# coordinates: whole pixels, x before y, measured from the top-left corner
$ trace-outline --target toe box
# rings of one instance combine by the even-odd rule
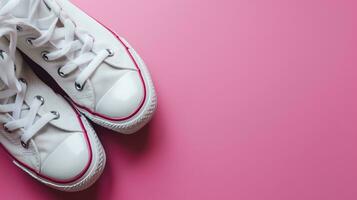
[[[96,112],[108,117],[115,118],[115,119],[128,117],[129,116],[137,111],[144,100],[145,96],[144,86],[140,76],[139,72],[135,71],[129,71],[114,84],[108,91],[98,102],[96,108]]]
[[[62,143],[57,146],[53,152],[49,154],[47,158],[44,161],[41,167],[41,174],[54,180],[63,181],[71,180],[81,175],[81,174],[87,167],[90,161],[90,151],[87,144],[85,139],[82,133],[75,133],[65,139]]]

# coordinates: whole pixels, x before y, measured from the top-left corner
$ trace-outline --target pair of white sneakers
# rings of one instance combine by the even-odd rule
[[[9,153],[14,163],[23,170],[39,181],[51,187],[65,191],[78,191],[88,188],[97,180],[103,171],[106,159],[104,150],[95,132],[86,119],[86,117],[95,123],[118,132],[128,134],[136,132],[150,120],[156,108],[156,97],[154,87],[147,68],[142,60],[131,46],[123,39],[87,15],[67,0],[0,0],[0,141],[5,150]],[[47,80],[54,80],[65,95],[59,95],[52,90],[33,73],[30,66],[43,70],[49,75]]]

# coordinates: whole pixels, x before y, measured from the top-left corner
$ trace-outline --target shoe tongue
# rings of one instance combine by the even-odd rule
[[[27,17],[30,11],[30,7],[31,3],[33,0],[21,0],[21,1],[12,12],[12,14],[16,17]],[[38,9],[36,13],[36,17],[42,18],[50,15],[51,13],[50,9],[49,9],[43,1],[40,1],[40,6],[39,4],[40,9]],[[10,0],[5,0],[5,2],[12,1]]]
[[[26,16],[29,11],[28,7],[29,7],[30,0],[21,0],[21,3],[18,4],[15,8],[16,9],[13,9],[11,13],[16,17],[22,17]],[[12,0],[3,0],[0,2],[0,6],[2,7],[4,6]]]
[[[41,32],[45,32],[49,29],[53,22],[54,13],[50,10],[52,9],[43,1],[39,1],[39,6],[36,10],[35,17],[33,18],[38,19],[31,22],[27,22],[29,23],[33,26],[37,28]],[[15,9],[11,12],[13,16],[20,18],[27,18],[29,15],[31,5],[33,0],[21,0],[21,3],[18,4]],[[57,27],[55,30],[53,35],[64,35],[65,33],[64,26],[62,22],[58,21]],[[63,40],[57,40],[55,41],[51,41],[52,44],[59,49],[63,47],[67,42]],[[76,52],[75,56],[78,56],[79,52]],[[7,1],[11,1],[9,0],[4,0]]]

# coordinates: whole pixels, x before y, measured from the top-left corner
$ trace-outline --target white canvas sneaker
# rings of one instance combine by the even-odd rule
[[[13,26],[13,30],[0,22],[0,140],[1,144],[11,157],[14,164],[39,181],[53,188],[64,191],[79,191],[87,188],[93,184],[100,176],[104,168],[106,158],[103,148],[94,131],[84,116],[82,116],[61,96],[56,94],[35,75],[23,60],[21,56],[17,51],[15,54],[16,32],[15,26]],[[10,43],[3,35],[5,34],[10,34]]]
[[[79,111],[83,113],[90,119],[98,124],[118,132],[129,134],[135,132],[145,125],[151,118],[156,108],[157,102],[154,87],[148,70],[143,61],[131,46],[124,39],[105,27],[76,7],[69,0],[3,0],[0,4],[0,14],[10,14],[17,25],[19,37],[18,48],[32,60],[44,69],[58,84],[62,88]]]

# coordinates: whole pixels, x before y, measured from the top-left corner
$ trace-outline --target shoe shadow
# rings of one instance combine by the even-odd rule
[[[58,200],[63,199],[69,200],[84,199],[91,200],[95,200],[99,199],[98,195],[98,184],[95,184],[95,185],[88,189],[84,191],[73,193],[66,193],[62,194],[64,192],[61,192],[61,194],[56,194],[55,196],[56,196]]]
[[[65,192],[53,189],[46,186],[40,183],[39,182],[40,191],[43,193],[47,193],[44,195],[50,197],[50,199],[59,200],[64,200],[62,199],[71,200],[76,200],[80,199],[95,200],[100,199],[98,196],[98,191],[99,181],[86,190],[79,192]]]
[[[111,130],[109,130],[99,126],[96,126],[95,129],[98,133],[102,135],[103,141],[105,143],[116,143],[114,144],[108,144],[110,145],[114,145],[119,147],[126,151],[126,153],[130,154],[132,156],[144,156],[146,152],[150,149],[150,137],[151,123],[149,123],[139,131],[135,133],[126,135],[127,134],[123,134],[117,133]]]

